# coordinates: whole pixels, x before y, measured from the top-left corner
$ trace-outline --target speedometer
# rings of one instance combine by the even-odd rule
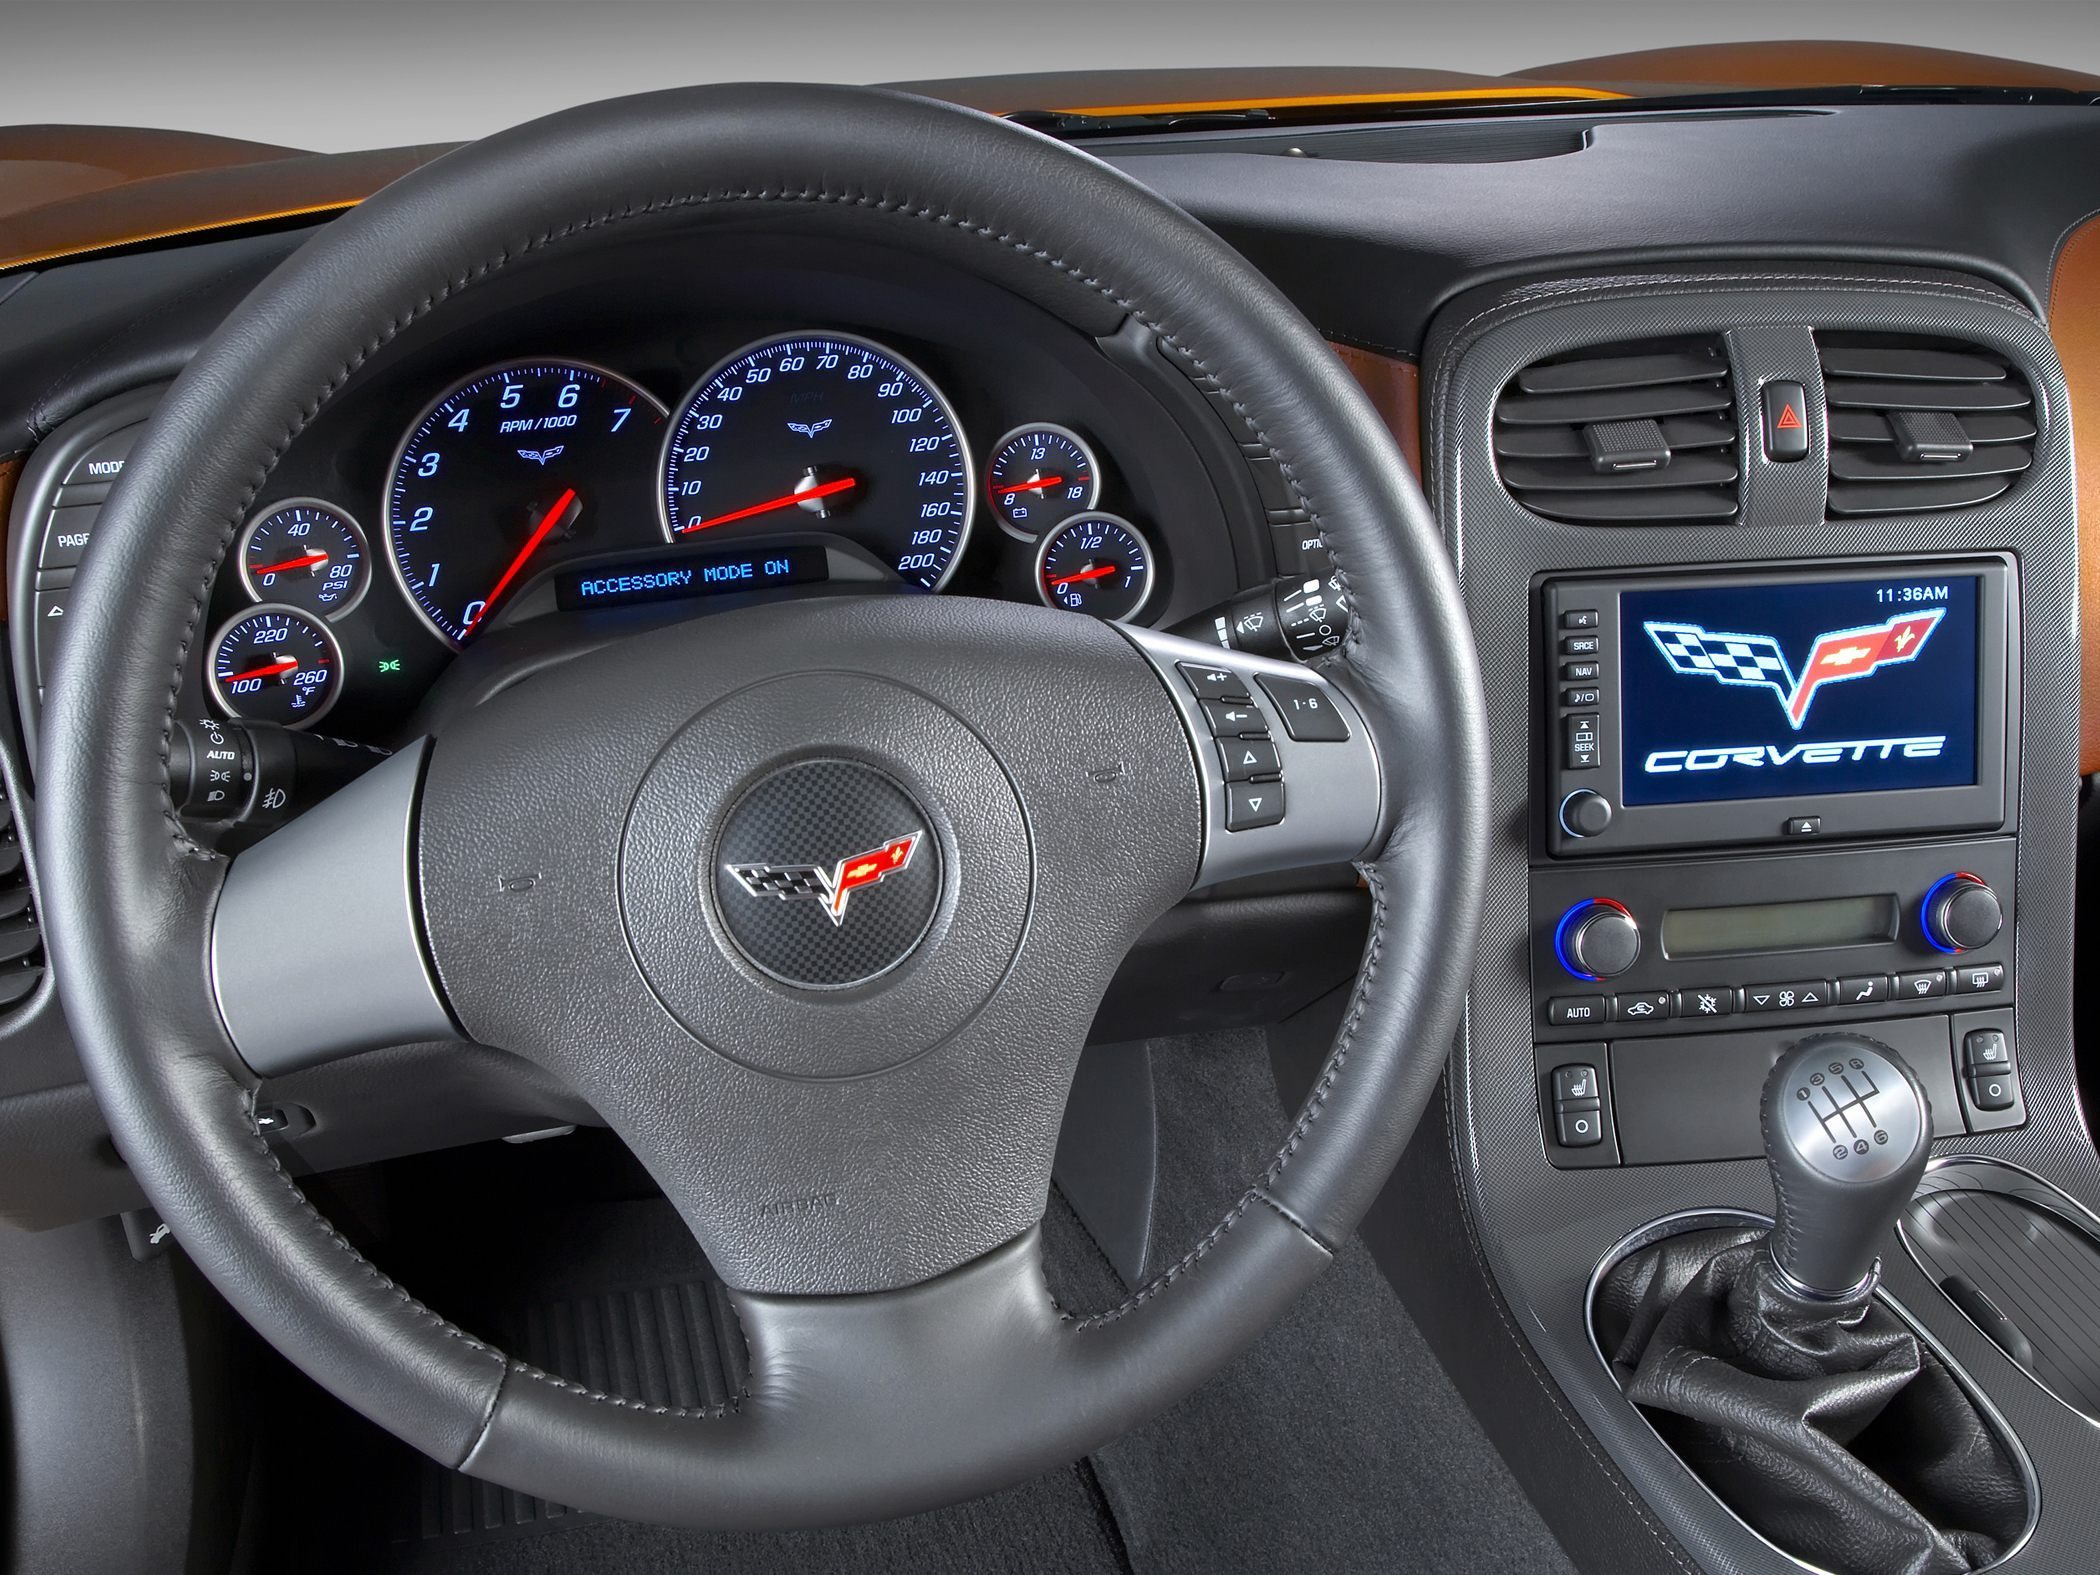
[[[854,540],[910,584],[938,591],[953,574],[970,528],[976,496],[972,465],[952,409],[930,379],[894,351],[855,335],[796,333],[759,341],[723,360],[698,383],[680,409],[665,447],[661,480],[665,523],[674,540],[691,540],[702,532],[820,530]]]

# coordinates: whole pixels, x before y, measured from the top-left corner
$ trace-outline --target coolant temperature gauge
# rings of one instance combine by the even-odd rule
[[[339,695],[342,673],[341,650],[325,623],[297,607],[268,603],[238,615],[221,628],[211,643],[206,685],[214,703],[231,717],[295,728],[308,726],[328,711]]]

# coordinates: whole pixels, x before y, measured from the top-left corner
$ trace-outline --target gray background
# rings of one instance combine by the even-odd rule
[[[207,131],[328,151],[472,137],[571,104],[654,87],[729,79],[875,80],[1119,66],[1377,63],[1496,73],[1554,60],[1671,44],[1774,38],[1864,38],[1963,49],[2100,72],[2100,6],[2089,0],[1581,0],[1436,4],[1412,0],[1117,0],[760,0],[756,3],[649,3],[645,0],[262,0],[0,3],[0,121],[147,125]]]

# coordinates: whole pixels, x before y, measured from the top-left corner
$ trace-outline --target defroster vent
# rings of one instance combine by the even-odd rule
[[[1827,336],[1819,340],[1829,419],[1830,439],[1828,509],[1834,517],[1936,511],[1983,504],[2005,491],[2032,463],[2036,427],[2031,389],[2004,361],[1969,346],[1954,347],[1882,336]]]
[[[1548,518],[1580,524],[1688,524],[1729,522],[1738,514],[1739,434],[1726,354],[1718,340],[1694,339],[1620,345],[1552,358],[1522,370],[1499,400],[1494,417],[1494,446],[1502,482],[1525,507]]]

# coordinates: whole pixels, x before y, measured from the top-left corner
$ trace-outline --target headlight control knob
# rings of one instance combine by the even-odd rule
[[[1958,954],[1986,945],[2000,933],[2003,921],[2002,907],[1994,889],[1980,877],[1967,872],[1955,872],[1944,876],[1929,889],[1922,906],[1923,929],[1930,945],[1943,952]]]
[[[1609,979],[1630,969],[1642,951],[1642,935],[1637,921],[1625,906],[1610,898],[1590,898],[1574,905],[1562,916],[1555,933],[1555,951],[1563,967],[1576,978],[1587,980]]]

